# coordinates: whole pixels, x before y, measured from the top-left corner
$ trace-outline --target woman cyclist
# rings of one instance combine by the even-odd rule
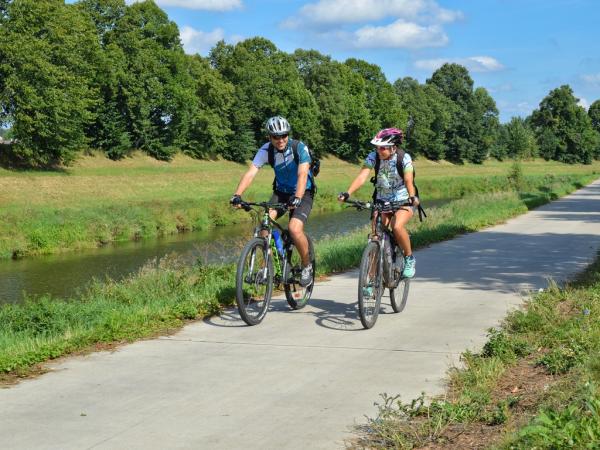
[[[376,170],[374,201],[389,204],[389,211],[383,213],[383,224],[387,226],[391,219],[391,225],[396,241],[403,250],[405,257],[405,263],[403,273],[403,277],[412,278],[415,274],[415,259],[412,253],[410,238],[405,226],[414,214],[415,209],[420,204],[413,181],[414,171],[411,156],[403,151],[398,152],[399,147],[403,140],[403,131],[396,128],[386,128],[378,132],[370,142],[376,149],[367,156],[359,173],[347,190],[338,195],[338,200],[344,202],[369,179],[371,168]],[[412,207],[401,206],[408,204]],[[398,161],[399,156],[402,160]]]

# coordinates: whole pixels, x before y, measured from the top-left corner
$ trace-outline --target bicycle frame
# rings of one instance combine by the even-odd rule
[[[288,241],[284,247],[284,252],[281,256],[276,247],[272,229],[277,228],[280,232],[283,240],[285,234],[289,236],[289,232],[269,216],[269,209],[287,208],[287,205],[279,203],[260,202],[260,203],[243,202],[242,206],[246,211],[250,211],[254,205],[264,209],[259,225],[255,227],[253,235],[254,237],[266,239],[269,244],[268,258],[272,259],[275,272],[274,280],[274,285],[279,286],[284,280],[284,274],[286,273],[288,261],[287,254],[290,248]]]

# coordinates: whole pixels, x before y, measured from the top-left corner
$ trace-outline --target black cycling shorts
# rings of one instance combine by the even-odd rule
[[[289,210],[290,214],[290,219],[295,218],[305,223],[306,223],[312,209],[313,203],[313,195],[312,191],[306,191],[302,199],[300,206],[292,210]],[[277,191],[274,191],[270,201],[272,203],[287,203],[289,199],[294,197],[296,194],[290,194]],[[277,218],[279,218],[285,214],[288,210],[286,209],[277,209]]]

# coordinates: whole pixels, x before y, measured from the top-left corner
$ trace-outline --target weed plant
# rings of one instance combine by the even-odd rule
[[[500,328],[489,330],[488,339],[480,354],[463,353],[464,367],[450,372],[449,392],[445,397],[426,401],[425,395],[408,403],[402,402],[400,398],[384,395],[382,403],[378,405],[378,415],[360,429],[359,446],[371,448],[411,448],[439,444],[449,445],[471,425],[474,429],[485,427],[499,427],[496,442],[488,444],[493,448],[507,449],[552,449],[573,448],[580,449],[597,448],[600,440],[600,297],[600,258],[578,280],[562,288],[555,285],[531,298],[523,309],[512,312]],[[509,367],[525,363],[542,369],[555,381],[548,389],[537,393],[537,401],[532,405],[521,405],[522,400],[519,394],[506,394],[500,398],[496,386]]]

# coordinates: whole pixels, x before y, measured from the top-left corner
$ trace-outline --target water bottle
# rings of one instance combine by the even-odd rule
[[[282,256],[283,256],[284,252],[284,246],[282,238],[278,230],[276,230],[276,229],[272,231],[272,233],[278,253]]]

